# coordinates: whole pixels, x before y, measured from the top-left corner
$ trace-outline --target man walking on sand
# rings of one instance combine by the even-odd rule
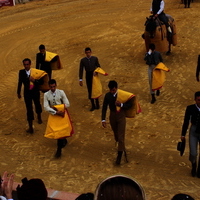
[[[83,86],[83,72],[85,68],[86,76],[86,82],[88,93],[88,99],[90,99],[92,107],[91,107],[90,111],[94,111],[95,109],[99,109],[99,100],[97,97],[95,100],[91,98],[92,92],[92,87],[93,75],[94,77],[96,72],[94,72],[96,68],[100,67],[100,65],[97,57],[93,56],[92,57],[92,53],[91,48],[87,47],[85,50],[86,57],[82,58],[80,62],[79,73],[79,85],[82,86]]]

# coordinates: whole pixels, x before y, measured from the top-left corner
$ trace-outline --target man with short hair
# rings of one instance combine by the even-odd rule
[[[100,65],[97,57],[93,56],[92,57],[92,53],[91,48],[87,47],[85,50],[86,57],[82,58],[80,62],[79,73],[79,85],[82,86],[83,86],[83,72],[85,68],[86,74],[86,82],[88,93],[88,99],[90,99],[92,107],[91,107],[90,111],[94,111],[95,109],[99,109],[99,100],[97,97],[95,100],[91,98],[92,92],[92,86],[93,76],[97,74],[94,72],[96,68],[100,67]]]
[[[46,137],[54,139],[57,139],[57,150],[55,156],[57,158],[61,157],[62,148],[66,146],[67,142],[67,141],[66,137],[70,137],[73,132],[73,130],[70,119],[68,118],[68,114],[66,111],[67,107],[71,106],[66,95],[64,91],[62,90],[57,89],[57,84],[55,79],[50,79],[49,84],[50,89],[48,92],[44,93],[44,109],[52,115],[49,117],[45,134],[45,138]],[[59,110],[58,106],[60,105],[64,108]]]
[[[200,91],[199,91],[195,93],[194,98],[194,99],[196,103],[191,105],[187,106],[185,113],[184,120],[182,127],[181,140],[184,141],[188,128],[190,122],[191,124],[191,126],[189,132],[189,146],[190,152],[189,159],[192,165],[191,175],[194,177],[197,175],[198,178],[200,178],[200,159],[198,159],[198,169],[197,166],[198,149],[198,145],[200,142]]]
[[[32,133],[34,132],[32,122],[34,119],[33,107],[32,102],[33,101],[35,106],[35,110],[37,114],[38,122],[40,125],[42,122],[41,116],[42,110],[42,108],[40,102],[40,97],[39,86],[44,83],[42,82],[44,81],[40,80],[34,79],[32,75],[31,74],[31,61],[29,58],[25,58],[22,62],[23,62],[24,69],[23,69],[19,71],[18,86],[17,91],[17,95],[20,100],[21,96],[21,91],[22,83],[24,86],[24,97],[27,113],[27,119],[29,126],[29,127],[27,130],[28,133]]]
[[[52,74],[52,70],[50,64],[50,62],[45,60],[46,54],[46,52],[45,45],[41,44],[39,47],[39,50],[40,52],[36,54],[36,69],[39,69],[44,71],[47,72],[47,73],[49,77],[49,81],[51,78]]]
[[[107,108],[109,105],[110,112],[110,116],[109,118],[111,127],[114,133],[115,140],[118,144],[118,153],[116,161],[116,164],[119,165],[121,161],[121,159],[123,152],[124,152],[126,160],[127,160],[125,148],[125,135],[126,119],[126,115],[125,110],[126,110],[132,107],[132,102],[131,100],[133,96],[132,93],[129,97],[126,102],[123,103],[119,101],[118,100],[119,93],[117,81],[111,80],[108,85],[110,91],[105,95],[103,103],[102,112],[102,125],[105,129],[106,127],[106,116]],[[116,110],[118,106],[119,110]]]

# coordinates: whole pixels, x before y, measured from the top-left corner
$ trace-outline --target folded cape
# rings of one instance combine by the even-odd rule
[[[131,108],[130,108],[126,110],[125,111],[126,117],[129,118],[134,118],[137,113],[138,115],[141,111],[141,109],[136,97],[133,93],[131,93],[118,89],[117,96],[117,101],[122,102],[120,103],[124,103],[128,101],[129,99],[132,103],[132,104]],[[117,111],[120,112],[121,107],[116,106]]]
[[[102,94],[102,87],[101,82],[99,78],[99,74],[106,75],[104,76],[108,75],[102,68],[98,67],[94,72],[98,73],[94,76],[93,75],[92,88],[92,93],[91,97],[92,99],[96,99],[100,97]]]
[[[165,81],[165,71],[168,71],[166,72],[170,71],[169,68],[168,68],[161,62],[157,65],[156,66],[153,71],[152,78],[152,89],[153,91],[161,89]]]
[[[57,56],[59,55],[51,52],[46,51],[45,61],[50,62],[51,69],[53,70],[57,70],[62,69],[62,67],[59,56]]]
[[[43,80],[43,84],[39,86],[39,89],[44,92],[49,90],[49,86],[48,83],[49,79],[48,75],[45,71],[33,68],[31,68],[31,72],[30,77],[31,75],[34,79],[38,80],[42,78]],[[31,90],[34,86],[34,83],[32,82],[30,82],[30,88]]]
[[[65,109],[65,104],[62,104],[58,105],[53,106],[59,111],[65,111],[65,113],[64,117],[62,117],[58,115],[49,115],[46,129],[45,134],[44,136],[51,139],[59,139],[69,137],[74,133],[72,125],[69,114],[66,108]]]

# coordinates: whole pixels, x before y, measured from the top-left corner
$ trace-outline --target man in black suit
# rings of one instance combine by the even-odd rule
[[[155,97],[155,93],[152,89],[152,78],[153,70],[156,66],[158,64],[163,61],[162,57],[160,53],[161,52],[155,51],[155,46],[153,43],[149,45],[149,50],[145,55],[144,61],[145,60],[147,65],[149,65],[148,71],[149,83],[150,89],[150,93],[152,97],[151,104],[155,103],[156,99]],[[157,90],[156,93],[157,96],[161,95],[160,94],[160,90]]]
[[[94,103],[94,98],[93,100],[91,97],[92,93],[92,83],[94,74],[94,70],[99,67],[100,67],[100,65],[97,57],[93,56],[91,56],[92,52],[90,48],[88,46],[85,50],[86,57],[82,58],[80,62],[79,73],[79,85],[82,86],[83,86],[83,80],[82,82],[83,76],[83,72],[85,68],[86,74],[86,81],[88,92],[88,99],[90,99],[92,106],[90,110],[91,111],[93,111],[95,109],[99,109],[99,101],[97,97],[97,100],[96,98]],[[96,102],[96,106],[95,104]]]
[[[193,176],[193,177],[197,175],[198,178],[200,178],[200,159],[198,159],[198,168],[197,168],[198,144],[200,144],[200,91],[199,91],[195,93],[194,98],[194,99],[196,103],[191,105],[187,106],[185,113],[184,121],[182,127],[181,140],[184,141],[185,139],[185,135],[186,135],[189,124],[190,121],[191,123],[191,125],[189,133],[189,145],[190,151],[189,160],[191,161],[192,165],[191,175]]]
[[[52,72],[51,65],[50,67],[50,62],[45,61],[46,51],[45,47],[42,43],[39,47],[39,50],[40,52],[36,54],[36,69],[39,69],[44,71],[48,74],[49,78],[49,80],[51,80]]]
[[[40,125],[42,122],[41,116],[42,110],[42,108],[40,102],[40,98],[39,85],[43,83],[41,82],[43,81],[34,79],[31,75],[31,60],[28,58],[26,58],[22,61],[25,69],[20,70],[19,73],[18,86],[17,90],[17,94],[19,99],[21,98],[21,91],[22,83],[24,86],[24,97],[27,113],[27,118],[29,126],[28,130],[26,131],[29,133],[33,133],[33,129],[32,122],[34,119],[33,107],[32,102],[33,101],[35,105],[35,109],[37,114],[38,122]]]

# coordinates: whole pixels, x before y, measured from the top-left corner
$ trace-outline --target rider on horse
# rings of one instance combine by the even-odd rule
[[[162,21],[165,25],[169,33],[172,33],[172,31],[168,21],[169,21],[167,17],[164,12],[164,8],[165,4],[163,0],[153,0],[152,3],[151,12],[153,15],[154,19],[158,17],[160,21]]]

